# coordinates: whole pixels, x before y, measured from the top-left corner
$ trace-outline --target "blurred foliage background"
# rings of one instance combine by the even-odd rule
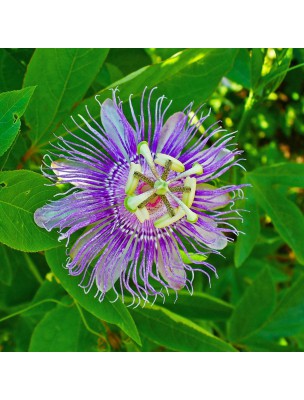
[[[0,49],[0,337],[0,351],[304,351],[304,222],[303,211],[304,165],[304,78],[303,73],[304,49],[149,49]],[[131,92],[136,105],[145,86],[158,88],[157,95],[165,94],[172,102],[171,112],[181,110],[194,99],[196,108],[203,103],[212,111],[205,128],[218,119],[228,131],[237,131],[236,138],[240,148],[244,150],[246,173],[239,168],[221,178],[222,182],[244,182],[252,184],[238,207],[248,211],[243,213],[244,221],[238,228],[245,233],[223,251],[225,257],[211,256],[210,261],[218,270],[219,280],[212,276],[212,287],[199,273],[194,282],[194,295],[181,291],[177,303],[173,294],[166,302],[144,307],[128,308],[119,301],[112,303],[108,299],[100,304],[92,293],[85,295],[78,285],[77,278],[69,277],[63,267],[65,247],[57,241],[57,234],[44,232],[33,223],[33,211],[48,201],[56,192],[55,188],[45,186],[46,180],[40,173],[41,160],[54,136],[63,132],[62,123],[72,127],[69,116],[83,112],[85,104],[97,118],[99,110],[93,96],[99,92],[101,101],[110,96],[109,88],[117,86],[120,90],[120,98],[126,102]]]

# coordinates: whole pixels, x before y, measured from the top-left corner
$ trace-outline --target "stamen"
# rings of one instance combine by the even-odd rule
[[[153,194],[148,198],[138,205],[139,210],[140,209],[145,207],[148,203],[153,201],[157,196],[157,194],[153,193],[155,194]]]
[[[195,175],[200,175],[203,173],[203,169],[202,165],[198,163],[194,163],[192,167],[188,170],[184,172],[179,175],[168,181],[168,183],[174,182],[175,181],[186,177],[192,175],[197,174]]]
[[[192,206],[194,199],[196,191],[196,178],[192,177],[187,177],[184,182],[187,188],[188,186],[190,190],[188,193],[183,193],[182,200],[184,204],[190,208]]]
[[[180,161],[173,157],[169,155],[161,153],[158,153],[156,154],[155,163],[164,167],[165,167],[168,160],[172,161],[172,163],[170,167],[172,171],[180,172],[180,173],[186,170],[184,166]]]
[[[150,216],[148,211],[146,207],[141,207],[143,208],[138,208],[135,213],[136,216],[141,223],[143,223],[145,221],[150,219]]]
[[[160,178],[158,173],[156,170],[155,166],[150,149],[149,150],[148,143],[145,141],[143,141],[138,144],[137,149],[138,154],[140,154],[144,157],[148,164],[154,176],[158,179]]]
[[[174,214],[174,210],[173,208],[168,200],[165,195],[160,195],[160,197],[167,209],[169,216],[172,217],[176,214]]]
[[[142,170],[140,165],[132,162],[130,164],[130,168],[128,178],[125,189],[125,193],[129,195],[133,194],[138,185],[139,179],[136,174],[137,173],[141,173]]]
[[[148,191],[136,196],[127,196],[124,201],[124,204],[127,210],[131,212],[135,212],[140,204],[150,197],[151,195],[155,193],[155,189],[152,189]]]
[[[161,179],[163,180],[167,180],[169,173],[171,168],[172,162],[171,160],[168,160],[165,165],[165,167],[162,174]]]
[[[187,217],[187,221],[192,223],[196,223],[198,219],[198,215],[188,208],[187,205],[184,204],[182,200],[181,200],[171,192],[168,192],[168,195],[174,199],[183,210],[185,213]]]
[[[159,218],[158,220],[154,221],[154,226],[157,228],[163,228],[171,225],[179,220],[185,216],[186,214],[184,210],[181,208],[179,207],[174,209],[175,214],[173,217],[168,214],[168,213]]]
[[[154,186],[154,181],[144,175],[140,172],[135,172],[134,175],[138,178],[146,183],[153,188]]]
[[[176,192],[189,193],[191,190],[191,188],[187,186],[176,186],[174,187],[169,187],[169,190],[172,192]]]

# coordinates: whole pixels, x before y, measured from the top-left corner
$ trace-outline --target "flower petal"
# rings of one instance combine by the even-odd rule
[[[211,192],[218,190],[219,189],[209,184],[203,183],[197,185],[197,189],[195,201],[204,203],[204,206],[208,208],[208,210],[214,210],[222,208],[226,206],[231,200],[229,193],[219,194],[221,195],[215,195]],[[200,191],[207,192],[200,195]]]
[[[113,141],[117,146],[126,159],[129,160],[129,156],[124,146],[125,140],[125,131],[123,123],[121,118],[118,112],[116,107],[111,99],[107,99],[102,103],[101,108],[101,120],[105,130],[107,134]]]
[[[184,263],[182,262],[181,257],[176,251],[175,247],[170,249],[170,256],[171,257],[167,258],[165,252],[162,252],[158,244],[158,252],[157,269],[161,275],[170,286],[173,290],[179,290],[185,286],[186,282],[186,275],[184,267]]]
[[[216,231],[217,229],[217,223],[213,220],[211,218],[205,217],[200,216],[199,220],[201,223],[201,225],[196,224],[192,226],[196,231],[198,238],[210,248],[215,250],[219,250],[224,249],[227,245],[228,241],[226,237],[220,230]],[[208,224],[210,229],[208,231]]]
[[[161,153],[163,148],[164,148],[170,138],[172,138],[172,135],[178,137],[180,134],[181,129],[183,120],[185,120],[185,114],[181,112],[177,112],[170,117],[168,119],[162,128],[160,133],[160,137],[157,148],[157,153]]]

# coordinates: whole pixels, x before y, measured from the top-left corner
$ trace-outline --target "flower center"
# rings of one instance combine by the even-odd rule
[[[153,223],[156,228],[163,228],[170,225],[186,216],[188,222],[195,223],[199,217],[190,208],[194,200],[196,189],[196,179],[190,176],[196,174],[203,174],[203,168],[199,163],[194,163],[192,167],[186,171],[184,165],[178,160],[171,156],[161,153],[157,153],[154,161],[147,142],[141,142],[138,146],[138,153],[144,157],[155,179],[148,177],[142,173],[141,165],[131,162],[129,174],[125,189],[126,196],[124,203],[126,209],[130,212],[135,213],[139,221],[142,223],[150,219],[150,214],[149,209],[156,206],[161,200],[168,211]],[[161,177],[156,168],[155,164],[162,165],[163,169]],[[174,178],[168,180],[170,171],[174,171],[178,173]],[[182,181],[182,185],[176,186],[176,181]],[[182,198],[180,198],[174,193],[182,193]],[[171,203],[179,205],[174,208]],[[135,194],[136,188],[139,194]]]

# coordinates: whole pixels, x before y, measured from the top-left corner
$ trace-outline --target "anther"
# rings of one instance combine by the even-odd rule
[[[169,179],[168,183],[174,182],[173,181],[181,179],[191,175],[200,175],[203,173],[203,169],[202,165],[196,162],[191,166],[193,167],[188,170],[184,172],[170,180]]]
[[[141,173],[142,170],[140,165],[132,162],[130,164],[130,168],[128,178],[125,189],[125,193],[129,195],[133,194],[138,185],[139,179],[136,175],[136,173]]]
[[[141,223],[143,223],[145,221],[150,219],[150,216],[148,211],[146,207],[141,207],[143,208],[138,208],[135,213],[136,216]]]
[[[155,193],[155,189],[152,189],[148,191],[136,196],[127,196],[125,199],[124,204],[127,210],[131,212],[135,212],[140,204],[144,202],[147,199],[153,194]]]
[[[171,192],[168,192],[168,195],[174,199],[178,205],[182,208],[186,215],[187,219],[188,222],[192,223],[196,223],[198,219],[198,215],[191,210],[189,208],[186,204],[184,204],[182,200],[181,200]]]
[[[164,167],[166,166],[167,161],[169,161],[169,160],[173,163],[170,165],[170,169],[177,172],[181,172],[185,171],[185,167],[184,166],[180,161],[173,157],[172,156],[161,153],[158,153],[156,154],[155,163]]]
[[[187,193],[188,192],[183,193],[182,200],[182,201],[186,206],[190,208],[192,205],[195,197],[196,189],[196,178],[192,177],[187,177],[184,182],[186,187],[189,187],[190,191]]]
[[[154,226],[157,228],[163,228],[169,226],[178,221],[186,215],[185,211],[182,208],[178,207],[174,209],[175,214],[174,216],[170,216],[168,213],[159,218],[158,220],[154,221]]]
[[[158,173],[156,170],[155,165],[153,160],[152,155],[147,142],[145,141],[141,141],[137,146],[137,150],[138,154],[140,154],[144,157],[152,172],[154,176],[158,179],[160,178]]]

